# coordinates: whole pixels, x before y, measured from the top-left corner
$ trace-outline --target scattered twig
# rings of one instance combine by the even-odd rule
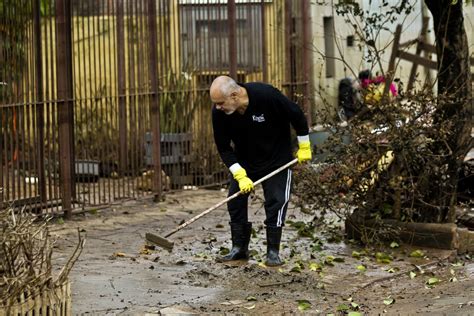
[[[79,233],[79,240],[77,248],[71,256],[59,275],[55,278],[52,272],[52,257],[54,241],[51,241],[47,225],[48,218],[38,221],[38,217],[23,210],[15,213],[13,209],[11,208],[0,211],[0,307],[8,307],[17,302],[20,296],[27,297],[34,295],[45,289],[51,289],[61,285],[66,281],[69,273],[80,254],[84,245],[84,239]]]
[[[269,287],[283,285],[292,283],[294,281],[287,281],[283,282],[268,283],[262,284],[258,284],[258,286],[263,287]]]

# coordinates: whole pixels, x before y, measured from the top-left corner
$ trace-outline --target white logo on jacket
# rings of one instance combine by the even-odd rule
[[[257,122],[261,123],[259,122],[263,122],[265,121],[264,114],[259,115],[261,116],[253,115],[252,116],[253,121]]]

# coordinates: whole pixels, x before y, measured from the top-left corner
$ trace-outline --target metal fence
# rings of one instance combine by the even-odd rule
[[[218,156],[213,143],[208,87],[216,75],[229,74],[241,81],[261,80],[274,83],[309,112],[310,63],[307,46],[309,37],[309,1],[227,0],[4,0],[0,6],[0,161],[0,207],[25,205],[35,210],[64,211],[69,214],[71,209],[112,203],[121,199],[134,198],[152,193],[158,196],[165,190],[195,186],[218,185],[227,181],[227,173]]]

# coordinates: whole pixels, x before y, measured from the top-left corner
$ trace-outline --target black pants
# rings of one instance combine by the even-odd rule
[[[280,227],[284,226],[290,196],[292,180],[292,171],[289,169],[285,169],[262,183],[264,194],[265,203],[264,204],[266,215],[265,225],[271,227]],[[249,194],[243,194],[228,202],[228,210],[230,217],[232,223],[248,223],[248,200]],[[237,181],[232,178],[230,184],[228,197],[232,195],[240,190]],[[254,181],[259,180],[249,177]]]

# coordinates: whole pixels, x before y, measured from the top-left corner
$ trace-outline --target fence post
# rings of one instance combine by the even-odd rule
[[[235,80],[237,80],[237,55],[236,22],[236,7],[235,0],[229,0],[227,10],[228,17],[229,35],[229,62],[230,70],[229,68],[230,76]]]
[[[74,160],[73,136],[74,115],[73,110],[72,63],[71,18],[71,5],[70,0],[56,0],[57,61],[57,85],[59,136],[60,162],[60,186],[62,202],[62,208],[67,219],[71,218],[72,197],[74,194]]]
[[[261,0],[260,7],[261,5],[261,19],[262,41],[262,68],[263,82],[267,82],[268,80],[268,61],[267,57],[268,53],[267,46],[267,39],[266,34],[267,30],[266,25],[265,2],[265,0]]]
[[[311,99],[310,101],[312,88],[311,81],[312,76],[311,75],[310,46],[311,42],[310,21],[310,9],[309,0],[303,0],[302,6],[303,32],[303,79],[304,83],[303,108],[306,115],[307,121],[309,126],[313,125],[312,124],[312,118]]]
[[[124,25],[124,9],[123,0],[117,0],[116,25],[117,55],[117,76],[118,96],[119,142],[119,163],[120,173],[123,175],[126,170],[127,166],[127,118],[125,97],[126,93],[126,88],[125,80],[126,76],[125,71],[125,48]]]
[[[35,63],[36,107],[36,115],[37,137],[36,141],[37,159],[38,184],[41,204],[47,203],[44,158],[44,110],[43,75],[42,48],[40,9],[40,0],[35,0],[34,5],[34,22],[35,56]]]
[[[285,35],[285,71],[286,75],[284,79],[288,86],[287,95],[290,99],[294,100],[294,85],[293,87],[294,75],[292,62],[293,60],[292,47],[292,43],[291,39],[293,34],[292,11],[291,13],[292,5],[292,0],[285,0],[284,7],[284,13]]]
[[[156,4],[155,0],[148,0],[148,20],[149,42],[149,66],[148,66],[150,82],[150,116],[151,120],[153,143],[153,166],[154,170],[153,185],[153,190],[155,194],[154,200],[158,202],[161,198],[162,190],[161,165],[161,151],[160,118],[159,103],[157,91],[158,85],[158,79],[157,74],[158,70],[157,55],[158,57],[157,44],[158,46],[157,39],[158,39],[157,32],[157,25]]]

